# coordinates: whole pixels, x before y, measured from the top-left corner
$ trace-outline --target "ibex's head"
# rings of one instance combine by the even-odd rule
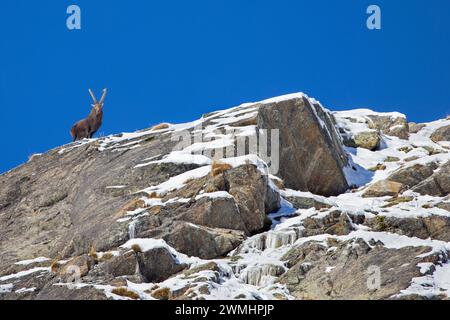
[[[93,110],[96,113],[94,114],[98,114],[102,112],[103,107],[105,98],[107,93],[107,88],[103,89],[103,93],[101,98],[99,102],[97,100],[91,89],[89,89],[89,92],[93,100],[94,104],[92,104]]]

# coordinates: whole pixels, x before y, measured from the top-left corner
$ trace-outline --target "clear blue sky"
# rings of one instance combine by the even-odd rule
[[[450,114],[450,0],[373,1],[355,0],[276,0],[271,1],[257,0],[161,1],[135,0],[126,1],[86,0],[58,1],[0,0],[0,127],[1,173],[27,160],[28,155],[46,150],[70,141],[69,129],[75,122],[88,114],[91,105],[87,90],[91,86],[98,94],[104,86],[110,90],[105,107],[104,124],[100,132],[106,134],[137,130],[163,121],[178,122],[194,119],[209,111],[287,93],[301,91],[315,97],[331,109],[368,107],[381,111],[401,111],[414,121],[429,121]],[[382,31],[369,31],[366,27],[366,8],[371,4],[378,4],[382,10]],[[66,9],[71,4],[80,5],[82,12],[82,31],[69,31],[66,27]]]

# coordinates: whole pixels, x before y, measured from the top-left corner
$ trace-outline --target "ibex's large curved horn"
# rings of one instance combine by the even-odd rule
[[[101,105],[103,105],[107,92],[107,91],[106,87],[104,90],[103,88],[103,93],[101,99],[99,103]]]
[[[90,88],[89,91],[89,92],[94,102],[94,104],[98,104],[98,102],[94,94]]]

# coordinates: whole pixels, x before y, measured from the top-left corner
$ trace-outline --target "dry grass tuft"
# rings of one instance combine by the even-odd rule
[[[142,253],[142,249],[141,248],[138,244],[134,244],[131,248],[135,253]]]
[[[280,179],[272,179],[272,182],[276,185],[278,189],[283,190],[287,189],[285,187],[284,181]]]
[[[170,296],[171,293],[169,288],[163,288],[155,290],[152,294],[151,294],[153,298],[160,300],[169,300]]]
[[[382,171],[386,170],[387,166],[386,168],[386,165],[382,164],[378,164],[374,167],[369,169],[369,171],[375,172],[378,171]]]
[[[400,158],[396,157],[389,156],[383,161],[386,162],[396,162],[400,161]]]
[[[420,158],[417,156],[414,156],[404,159],[405,162],[409,162],[414,161]]]
[[[148,197],[148,198],[153,199],[155,199],[160,198],[157,192],[153,192],[149,194]]]
[[[333,238],[328,238],[327,241],[328,246],[333,247],[337,247],[339,245],[339,241],[337,239]]]
[[[168,129],[170,125],[167,123],[161,123],[157,125],[156,125],[151,128],[151,131],[155,131],[159,130]]]
[[[152,206],[154,207],[150,207],[152,208],[148,210],[150,214],[157,215],[161,212],[162,207],[160,206]]]
[[[90,257],[96,261],[98,261],[98,255],[97,253],[94,245],[91,245],[88,255]]]
[[[395,197],[391,199],[390,199],[386,205],[382,206],[382,208],[389,208],[402,203],[405,203],[413,201],[415,199],[412,197]]]
[[[122,217],[123,216],[128,212],[133,211],[137,209],[141,209],[146,207],[145,201],[139,198],[136,198],[126,203],[118,212],[116,216],[118,217]]]
[[[405,147],[399,148],[398,151],[408,153],[412,151],[413,149],[412,147],[406,146]]]
[[[61,265],[58,261],[54,261],[53,263],[52,261],[51,268],[51,272],[54,273],[58,273],[61,267]]]
[[[228,164],[219,162],[219,161],[214,160],[212,165],[211,172],[211,176],[215,177],[233,168],[232,167],[232,166]]]
[[[107,261],[112,259],[114,256],[111,252],[107,252],[103,254],[100,260],[103,262],[103,261]]]
[[[213,185],[209,185],[205,188],[204,192],[205,190],[205,193],[211,193],[219,191],[217,190],[218,189],[213,186]]]
[[[121,288],[116,288],[111,291],[114,294],[125,297],[130,298],[134,300],[136,300],[140,299],[140,296],[136,293],[132,291],[131,291],[124,287],[119,287]]]
[[[385,216],[377,216],[375,219],[375,223],[377,230],[384,231],[388,229],[388,223],[387,225]]]

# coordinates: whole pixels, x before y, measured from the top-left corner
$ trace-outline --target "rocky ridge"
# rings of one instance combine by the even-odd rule
[[[380,299],[447,299],[450,292],[449,183],[450,143],[445,135],[449,120],[409,125],[405,116],[397,113],[378,113],[368,110],[332,112],[304,94],[293,94],[210,113],[195,121],[183,124],[164,124],[134,133],[127,133],[70,144],[31,158],[29,162],[0,176],[0,299]]]

